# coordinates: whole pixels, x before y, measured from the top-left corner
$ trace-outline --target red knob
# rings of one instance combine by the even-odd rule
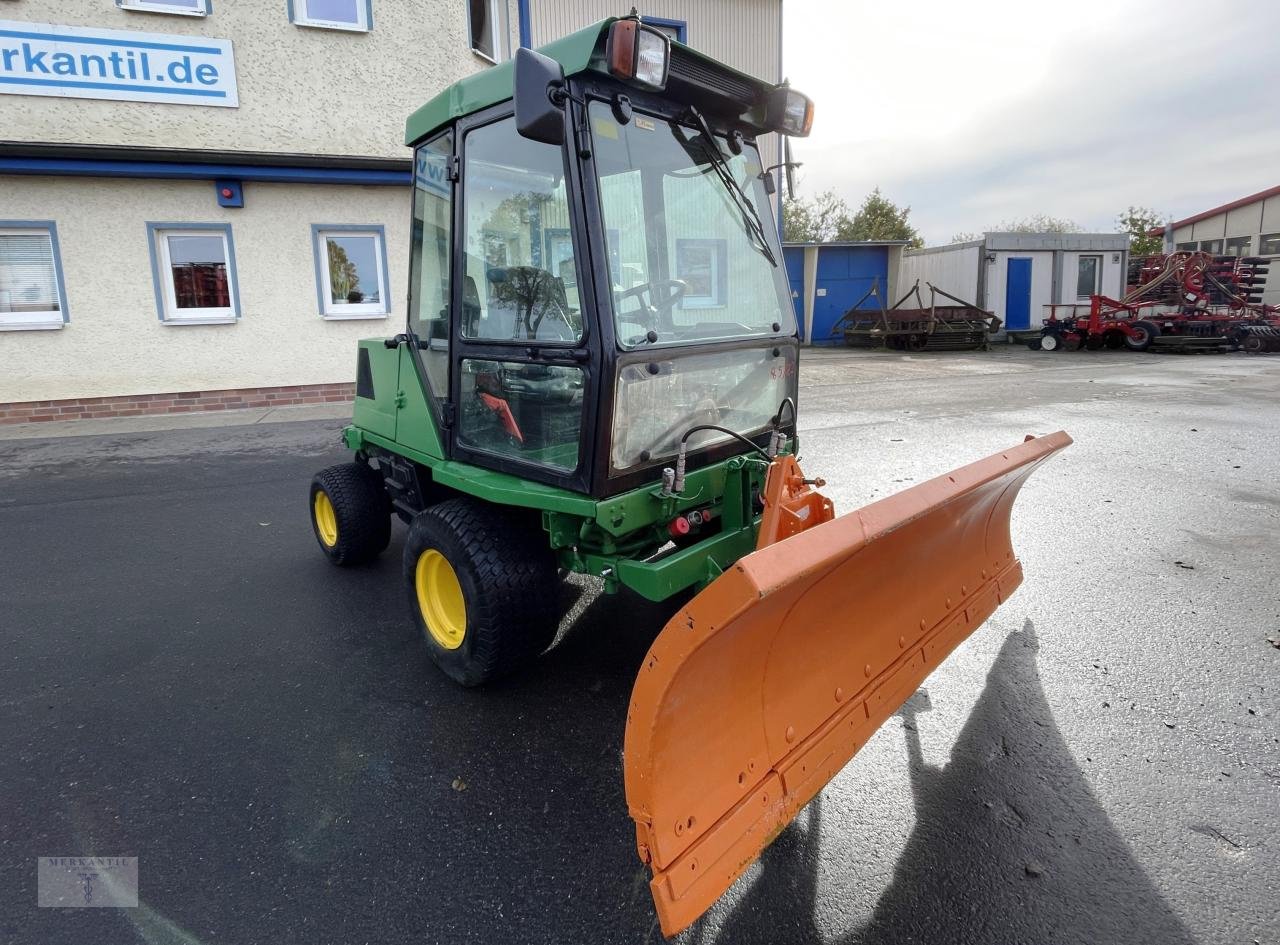
[[[683,516],[678,516],[669,524],[669,533],[674,537],[681,537],[689,534],[691,530],[690,522]]]

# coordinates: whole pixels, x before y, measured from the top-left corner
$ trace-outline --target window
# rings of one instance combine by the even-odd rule
[[[167,13],[194,16],[207,16],[210,12],[209,0],[116,0],[117,6],[123,9],[147,12]]]
[[[498,0],[468,0],[470,41],[472,51],[491,62],[497,62],[503,45],[500,40],[500,30],[502,21],[501,12]]]
[[[569,210],[561,148],[523,138],[515,130],[514,119],[510,118],[469,131],[465,141],[464,208],[464,268],[462,333],[466,338],[513,342],[537,341],[571,344],[583,334],[574,246],[568,230]]]
[[[230,224],[147,223],[159,318],[169,324],[233,323],[240,314],[234,259],[234,247]]]
[[[584,372],[576,367],[463,358],[461,362],[459,439],[470,448],[566,471],[575,469],[578,465],[584,390]]]
[[[61,328],[68,319],[55,224],[51,221],[0,221],[0,330],[41,329]]]
[[[385,234],[382,226],[347,226],[318,224],[312,226],[320,314],[329,319],[385,317],[389,311],[387,267],[385,253]]]
[[[1101,269],[1102,257],[1095,255],[1081,255],[1078,259],[1077,292],[1077,298],[1084,299],[1099,293],[1099,281]]]
[[[1222,240],[1207,240],[1200,242],[1199,247],[1200,251],[1219,255],[1222,251]]]
[[[1193,241],[1189,242],[1178,243],[1176,246],[1176,250],[1181,252],[1184,251],[1193,252],[1197,250],[1197,244]]]
[[[288,0],[289,20],[296,25],[332,29],[366,32],[372,29],[372,0]]]
[[[617,342],[624,348],[791,334],[795,329],[788,287],[755,145],[749,142],[735,156],[722,137],[712,146],[691,126],[638,113],[626,126],[618,123],[608,103],[592,102],[589,109],[603,217],[607,232]],[[724,182],[713,171],[711,147],[718,147],[738,188]]]
[[[1280,254],[1280,233],[1274,234],[1265,234],[1261,235],[1259,253],[1262,255],[1275,255]]]
[[[683,308],[703,308],[722,307],[726,305],[727,240],[722,239],[676,239],[675,244],[675,278],[685,283]]]
[[[430,387],[437,400],[444,400],[448,397],[449,319],[452,200],[452,185],[448,171],[453,149],[453,133],[447,133],[439,138],[420,147],[415,156],[415,186],[413,204],[410,285],[409,328],[418,338],[419,354]],[[477,301],[463,297],[463,309],[476,315]]]
[[[646,25],[654,27],[674,41],[687,44],[687,21],[644,16],[644,21]]]
[[[1225,241],[1225,254],[1239,257],[1249,255],[1252,239],[1247,236],[1241,237],[1230,238]]]

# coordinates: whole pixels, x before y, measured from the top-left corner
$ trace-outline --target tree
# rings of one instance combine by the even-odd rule
[[[913,247],[924,246],[923,240],[908,221],[910,207],[899,207],[881,194],[877,186],[864,200],[859,209],[852,218],[841,222],[836,228],[835,239],[845,241],[890,240],[908,240]]]
[[[334,300],[349,300],[352,293],[358,292],[359,276],[356,265],[350,260],[344,248],[333,240],[328,245],[328,256],[330,283]]]
[[[1030,216],[1003,223],[995,230],[999,232],[1020,233],[1041,233],[1064,234],[1083,232],[1083,228],[1078,224],[1070,219],[1053,217],[1049,215],[1037,213]]]
[[[982,234],[975,233],[967,231],[962,231],[952,235],[949,243],[960,243],[977,241],[982,239]]]
[[[833,239],[838,229],[848,223],[850,211],[846,203],[829,189],[811,199],[799,198],[783,200],[784,240],[788,242],[824,242]]]
[[[1150,235],[1153,230],[1163,230],[1167,219],[1157,212],[1149,208],[1131,205],[1117,216],[1117,227],[1130,235],[1130,251],[1133,256],[1144,256],[1160,254],[1163,250],[1163,232]]]

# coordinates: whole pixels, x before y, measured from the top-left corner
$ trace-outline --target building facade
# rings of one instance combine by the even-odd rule
[[[408,282],[411,164],[403,139],[405,117],[447,85],[508,58],[521,43],[537,45],[631,7],[580,0],[435,0],[415,4],[394,0],[109,0],[7,0],[0,10],[0,423],[349,398],[358,338],[393,334],[403,326]],[[780,81],[781,0],[653,2],[652,21],[680,39],[746,72]]]
[[[918,279],[923,287],[926,282],[998,315],[1008,332],[1038,328],[1053,306],[1086,304],[1093,293],[1116,298],[1123,296],[1130,238],[1124,234],[1032,234],[991,232],[980,240],[905,251],[898,282],[905,293]]]
[[[1280,259],[1280,185],[1169,224],[1164,230],[1165,251],[1205,251],[1216,255],[1253,256]],[[1280,279],[1269,278],[1261,300],[1268,304],[1280,304]]]

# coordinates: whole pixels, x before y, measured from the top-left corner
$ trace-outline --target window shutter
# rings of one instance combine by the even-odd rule
[[[59,311],[56,275],[50,236],[42,231],[26,234],[0,234],[0,311]]]

